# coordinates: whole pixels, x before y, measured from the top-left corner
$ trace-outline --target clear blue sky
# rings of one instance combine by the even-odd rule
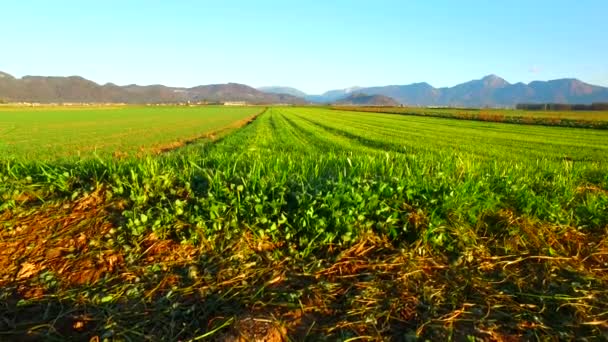
[[[289,85],[311,93],[357,85],[362,86],[401,84],[424,81],[436,86],[449,86],[494,73],[512,82],[574,77],[590,83],[608,86],[608,0],[586,1],[533,0],[487,1],[381,1],[334,0],[266,1],[156,1],[114,0],[96,1],[20,1],[3,1],[0,16],[0,69],[19,77],[26,75],[80,75],[99,83],[112,82],[122,85],[131,83],[188,86],[214,83],[237,82],[254,86],[273,85]]]

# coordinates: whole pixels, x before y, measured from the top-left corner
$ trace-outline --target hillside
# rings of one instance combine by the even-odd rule
[[[202,101],[214,102],[231,101],[244,101],[254,104],[277,103],[304,104],[306,100],[291,95],[266,93],[248,86],[236,83],[205,85],[189,88],[169,87],[162,85],[152,85],[146,86],[134,85],[120,86],[110,83],[102,85],[78,76],[60,77],[26,76],[20,79],[16,78],[6,73],[0,73],[0,100],[14,102],[38,102],[45,103],[68,102],[119,103],[169,103],[191,101],[197,102]]]
[[[269,87],[262,87],[256,88],[259,90],[266,93],[277,94],[285,94],[303,98],[307,96],[308,95],[304,92],[298,89],[291,87],[267,86]]]
[[[608,88],[590,85],[575,79],[563,79],[547,81],[535,81],[528,84],[521,83],[511,84],[496,75],[489,75],[479,80],[475,80],[460,84],[453,87],[435,88],[426,83],[421,83],[402,86],[392,86],[369,88],[364,88],[358,91],[370,94],[375,94],[389,96],[394,98],[401,103],[411,105],[429,105],[474,107],[493,106],[512,106],[524,102],[534,102],[543,103],[548,102],[589,104],[595,102],[603,102],[608,100]]]
[[[364,88],[358,87],[352,87],[348,88],[334,90],[330,90],[320,95],[306,95],[305,99],[312,102],[321,103],[330,103],[335,102],[363,89]]]
[[[338,105],[361,106],[400,106],[399,102],[387,96],[381,95],[369,95],[361,93],[356,93],[348,96],[340,100],[334,103]]]
[[[297,89],[289,87],[264,87],[257,89],[246,85],[235,83],[204,85],[188,88],[159,85],[140,86],[136,84],[121,86],[111,83],[101,85],[79,76],[61,77],[27,76],[18,79],[7,73],[0,72],[0,101],[19,102],[39,102],[44,103],[59,102],[140,103],[170,103],[191,101],[195,102],[204,101],[208,102],[243,101],[254,104],[286,103],[293,104],[305,104],[310,102],[348,104],[350,95],[359,94],[384,96],[391,99],[381,98],[353,98],[353,104],[364,105],[355,101],[371,101],[368,105],[387,105],[391,102],[413,106],[512,107],[519,103],[556,103],[589,104],[596,102],[608,102],[608,88],[588,84],[576,79],[571,78],[546,81],[534,81],[528,84],[522,83],[511,84],[505,80],[495,75],[489,75],[481,79],[467,82],[451,87],[436,88],[425,82],[406,85],[393,85],[374,87],[354,87],[327,91],[320,95],[309,95]]]
[[[535,81],[528,84],[520,83],[511,84],[496,75],[489,75],[484,78],[463,83],[452,87],[436,88],[427,83],[417,83],[406,85],[394,85],[362,88],[337,90],[327,92],[321,95],[310,95],[305,98],[318,103],[333,102],[352,93],[361,93],[371,95],[382,95],[390,97],[402,104],[417,106],[454,106],[469,107],[500,106],[512,107],[519,103],[565,103],[588,104],[595,102],[608,102],[608,88],[588,84],[576,79],[562,79],[547,81]]]

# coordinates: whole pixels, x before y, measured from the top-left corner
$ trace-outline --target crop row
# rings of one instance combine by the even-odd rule
[[[422,108],[400,107],[338,107],[334,109],[361,112],[389,113],[416,116],[447,118],[466,120],[520,124],[531,125],[554,126],[601,129],[608,129],[608,114],[604,111],[586,111],[582,112],[562,111],[533,111],[506,109],[465,109],[443,108]]]

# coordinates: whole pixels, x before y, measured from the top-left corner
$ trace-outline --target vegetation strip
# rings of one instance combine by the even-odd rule
[[[184,146],[192,144],[204,139],[209,139],[214,141],[228,134],[232,130],[236,129],[241,128],[246,125],[251,124],[257,117],[265,112],[266,108],[262,111],[249,117],[235,122],[222,127],[210,132],[206,132],[202,134],[195,137],[184,139],[179,140],[166,145],[156,146],[152,149],[155,153],[165,153],[176,149]]]
[[[600,129],[608,129],[608,111],[603,111],[595,112],[549,111],[521,110],[499,109],[466,109],[444,108],[424,108],[390,107],[336,106],[332,109],[348,111],[384,113],[455,119],[518,124],[568,127]]]

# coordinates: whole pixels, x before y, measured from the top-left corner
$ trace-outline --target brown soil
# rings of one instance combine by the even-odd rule
[[[107,277],[118,275],[126,279],[131,278],[131,273],[126,265],[121,249],[107,245],[107,240],[113,238],[112,233],[116,228],[112,211],[120,207],[122,203],[106,203],[104,188],[99,189],[73,202],[37,206],[26,212],[14,213],[7,211],[0,216],[0,221],[7,222],[9,229],[0,230],[0,286],[19,284],[20,293],[26,298],[43,296],[44,292],[40,287],[31,285],[31,281],[45,271],[50,271],[64,286],[91,285]],[[158,239],[153,233],[142,240],[141,246],[145,249],[140,266],[160,262],[169,265],[190,263],[199,251],[192,246],[180,244],[173,241]]]
[[[43,271],[48,270],[61,277],[66,282],[72,284],[92,284],[108,273],[112,273],[122,266],[124,262],[122,255],[118,252],[107,249],[92,248],[91,241],[108,233],[113,228],[103,204],[104,189],[100,188],[94,192],[72,203],[64,204],[44,205],[25,213],[13,214],[8,212],[3,215],[13,228],[0,231],[0,286],[15,282],[25,281],[38,275]]]
[[[228,332],[218,336],[217,340],[223,342],[280,342],[287,341],[287,329],[274,320],[260,317],[245,317],[240,319],[232,325]]]

